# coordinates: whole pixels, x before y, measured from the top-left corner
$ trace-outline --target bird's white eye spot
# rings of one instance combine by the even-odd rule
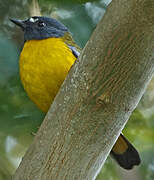
[[[32,18],[32,16],[29,20],[29,21],[34,23],[34,22],[38,21],[38,18]]]
[[[35,22],[34,18],[30,18],[29,21],[31,22]]]

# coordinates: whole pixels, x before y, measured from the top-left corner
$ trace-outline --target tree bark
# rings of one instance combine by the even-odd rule
[[[132,112],[137,105],[147,86],[154,72],[154,0],[113,0],[109,6],[105,15],[98,25],[84,49],[80,57],[70,71],[42,124],[33,142],[28,150],[14,176],[13,180],[90,180],[95,179],[106,159],[111,149]]]

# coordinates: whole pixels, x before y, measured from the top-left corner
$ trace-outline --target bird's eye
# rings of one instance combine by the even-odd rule
[[[43,22],[41,20],[40,22],[39,20],[38,25],[39,27],[43,27],[47,25]]]

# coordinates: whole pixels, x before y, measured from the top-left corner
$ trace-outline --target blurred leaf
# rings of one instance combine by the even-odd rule
[[[18,66],[18,62],[17,64],[18,58],[17,47],[10,41],[6,38],[5,37],[4,35],[0,34],[0,86],[6,83],[8,78],[13,74],[16,72],[17,72]]]
[[[55,2],[60,4],[69,3],[67,4],[73,3],[78,4],[78,3],[82,4],[80,3],[93,2],[97,2],[100,0],[40,0],[40,1],[45,3],[47,1],[52,3]]]

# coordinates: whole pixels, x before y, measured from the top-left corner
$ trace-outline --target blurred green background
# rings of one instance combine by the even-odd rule
[[[83,48],[90,36],[96,25],[105,12],[107,7],[111,0],[95,0],[91,1],[85,0],[42,0],[38,1],[34,0],[0,0],[0,78],[0,180],[6,180],[11,179],[11,175],[14,173],[20,162],[22,157],[33,139],[33,133],[35,133],[43,120],[44,116],[29,99],[24,91],[20,81],[18,70],[18,58],[23,45],[23,35],[20,29],[14,26],[9,20],[10,17],[15,18],[23,19],[35,14],[39,15],[40,13],[45,16],[51,16],[58,19],[66,25],[70,30],[77,44]],[[142,160],[142,164],[130,171],[122,170],[109,156],[102,170],[96,180],[154,180],[154,100],[154,80],[152,80],[145,94],[133,115],[132,115],[123,132],[125,135],[134,145],[139,150]]]

